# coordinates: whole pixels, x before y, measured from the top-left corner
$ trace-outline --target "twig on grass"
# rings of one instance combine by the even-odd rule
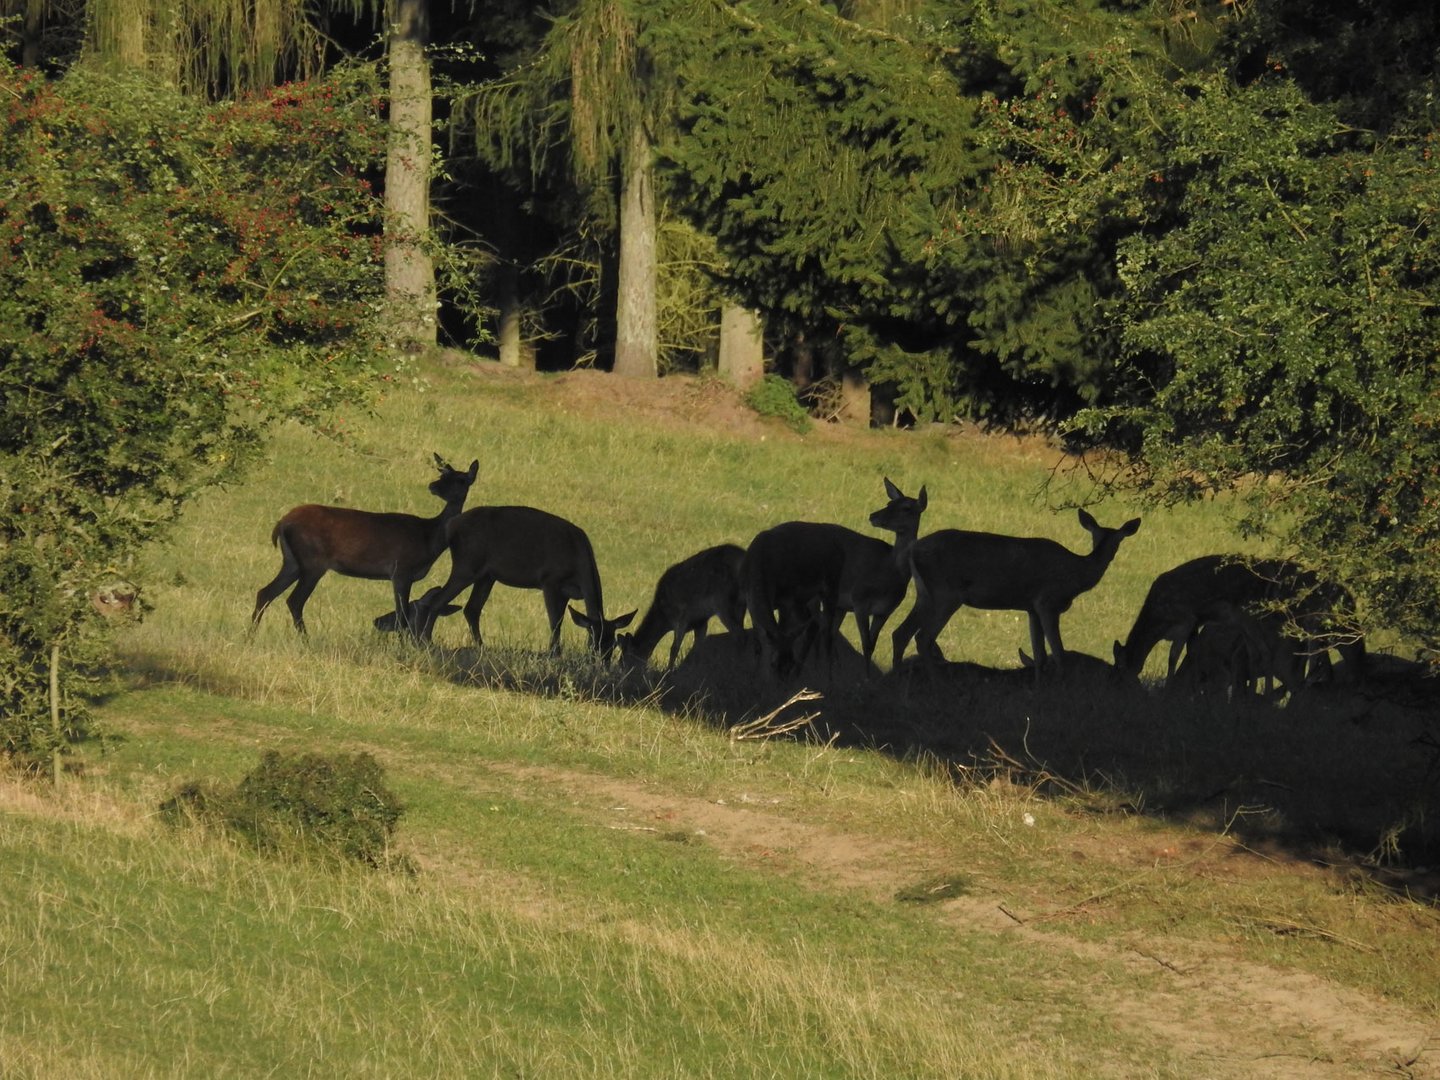
[[[794,705],[819,700],[823,697],[819,692],[802,688],[781,705],[769,713],[753,720],[737,724],[729,728],[730,738],[735,741],[754,740],[764,740],[791,734],[803,728],[808,729],[818,740],[819,736],[812,723],[820,716],[820,712],[811,712],[786,721],[779,721],[779,715]]]
[[[1244,928],[1265,930],[1278,936],[1310,936],[1344,945],[1369,954],[1375,954],[1378,950],[1374,947],[1314,925],[1297,922],[1266,919],[1236,918],[1235,922]]]

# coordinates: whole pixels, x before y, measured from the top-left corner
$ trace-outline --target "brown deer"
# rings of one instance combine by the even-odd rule
[[[478,473],[478,459],[463,473],[446,464],[437,454],[433,456],[440,475],[429,486],[429,491],[445,503],[440,513],[431,519],[404,513],[384,513],[310,504],[294,507],[272,529],[271,541],[282,553],[282,566],[274,579],[258,591],[250,625],[252,634],[269,604],[295,584],[286,602],[297,630],[306,633],[303,612],[307,600],[326,571],[371,580],[390,580],[393,589],[396,621],[410,627],[410,590],[415,582],[425,577],[446,545],[445,525],[460,512]]]
[[[647,662],[661,639],[668,633],[672,635],[667,671],[675,667],[684,637],[691,632],[697,645],[706,637],[711,616],[717,616],[728,632],[737,634],[743,629],[745,607],[740,585],[740,569],[746,552],[735,544],[723,544],[705,549],[669,567],[657,583],[652,603],[633,634],[620,634],[617,639],[623,661],[640,666]]]
[[[438,614],[465,588],[472,589],[463,611],[476,647],[483,647],[478,620],[495,584],[542,591],[550,627],[550,649],[553,655],[560,652],[560,634],[567,600],[582,600],[585,613],[572,612],[572,617],[589,631],[591,647],[604,658],[613,648],[615,632],[629,624],[636,612],[613,619],[604,619],[601,582],[589,537],[578,526],[553,514],[526,506],[490,506],[473,508],[455,517],[446,529],[452,564],[450,576],[437,592],[430,596],[417,611],[420,638],[429,640]]]
[[[1098,584],[1123,540],[1139,530],[1139,517],[1117,528],[1101,527],[1086,510],[1079,510],[1079,522],[1094,538],[1089,555],[1076,554],[1051,539],[1015,537],[951,529],[937,531],[915,542],[910,551],[910,564],[917,597],[911,612],[892,635],[894,665],[898,666],[912,637],[922,657],[932,660],[944,659],[936,642],[940,632],[962,604],[985,610],[1015,610],[1027,612],[1037,676],[1049,661],[1061,666],[1065,653],[1058,621],[1077,596]]]
[[[920,517],[927,505],[926,489],[910,498],[887,478],[884,482],[889,503],[869,516],[872,526],[896,533],[894,545],[834,523],[787,522],[762,532],[752,541],[741,572],[747,608],[766,657],[781,673],[802,663],[817,637],[829,656],[844,612],[854,613],[865,661],[871,659],[880,630],[902,600],[910,582],[908,555],[917,537]]]
[[[1182,652],[1206,623],[1227,623],[1244,640],[1246,677],[1241,681],[1248,689],[1260,678],[1294,693],[1306,683],[1308,666],[1318,669],[1328,664],[1328,646],[1333,643],[1347,660],[1347,669],[1358,673],[1363,667],[1364,643],[1358,636],[1335,630],[1353,612],[1353,603],[1344,589],[1323,582],[1312,572],[1284,559],[1247,559],[1232,555],[1208,555],[1187,561],[1158,576],[1152,584],[1125,642],[1113,644],[1116,668],[1138,676],[1153,648],[1163,639],[1171,642],[1166,681],[1175,676]]]

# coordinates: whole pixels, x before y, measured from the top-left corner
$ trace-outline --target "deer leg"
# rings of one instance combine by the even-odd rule
[[[700,644],[706,638],[708,631],[708,616],[691,624],[687,629],[693,633],[692,649]],[[669,668],[673,669],[677,662],[683,637],[687,628],[677,628],[672,637],[672,643],[669,662]]]
[[[916,634],[918,623],[917,611],[918,607],[918,602],[892,633],[892,669],[898,669],[900,665],[907,647]]]
[[[1064,650],[1059,628],[1059,612],[1048,610],[1033,610],[1029,611],[1029,626],[1032,646],[1036,659],[1037,678],[1044,665],[1053,662],[1058,671],[1062,666]],[[1045,654],[1048,643],[1049,655]]]
[[[737,597],[733,602],[722,605],[717,614],[726,631],[733,634],[739,634],[744,630],[745,608],[744,603]]]
[[[936,605],[932,594],[925,610],[921,615],[921,622],[916,634],[917,652],[929,662],[940,662],[945,659],[938,645],[938,636],[962,604],[959,599],[940,605]]]
[[[486,577],[475,580],[470,595],[463,610],[463,614],[470,629],[474,646],[478,650],[483,648],[483,642],[479,629],[479,619],[484,606],[493,588],[495,582],[494,578]],[[437,603],[436,612],[443,605]],[[446,595],[442,593],[442,598]]]
[[[861,645],[862,654],[868,665],[874,650],[879,627],[874,624],[872,615],[856,610],[854,616]]]
[[[567,599],[559,587],[546,587],[542,590],[550,628],[550,642],[549,651],[552,656],[558,656],[561,651],[560,641],[562,625]],[[589,633],[592,646],[598,651],[599,645],[600,625],[599,620],[603,618],[603,612],[595,612],[591,610],[591,605],[586,602],[586,615],[590,623]]]
[[[465,591],[471,583],[451,569],[451,576],[445,578],[445,585],[439,586],[420,598],[419,609],[415,613],[415,635],[422,641],[428,641],[435,630],[435,622],[445,609],[445,605]],[[480,591],[478,584],[471,592],[465,606],[465,620],[469,625],[469,632],[476,638],[475,645],[480,645],[480,632],[474,628],[480,618],[480,609],[485,607],[485,599],[482,595],[473,615],[469,609]],[[485,595],[490,595],[490,589],[485,589]]]
[[[396,607],[397,629],[403,633],[415,634],[417,628],[410,624],[417,620],[411,618],[410,597],[412,582],[407,578],[400,575],[392,579],[392,585]]]
[[[286,602],[292,616],[292,620],[298,632],[302,634],[307,633],[303,617],[304,605],[326,571],[321,570],[317,573],[301,573],[299,582],[288,597]]]
[[[250,625],[250,633],[254,632],[266,608],[280,595],[299,579],[300,573],[298,568],[287,559],[276,577],[268,584],[258,591]]]

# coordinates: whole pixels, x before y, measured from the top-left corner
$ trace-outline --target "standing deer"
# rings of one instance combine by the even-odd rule
[[[928,503],[925,489],[912,499],[886,478],[887,505],[870,516],[871,525],[897,534],[893,545],[834,523],[787,522],[757,534],[751,544],[741,571],[747,608],[766,657],[780,672],[801,664],[817,636],[829,655],[844,612],[854,612],[865,661],[872,656],[878,634],[904,596],[909,583],[908,556],[918,532],[920,516]]]
[[[740,573],[745,554],[743,549],[733,544],[724,544],[705,549],[673,565],[664,572],[657,583],[652,603],[633,634],[622,634],[616,639],[625,663],[644,665],[667,632],[672,635],[667,671],[675,667],[685,634],[692,632],[697,645],[706,637],[711,616],[717,616],[728,632],[736,635],[743,629],[745,606],[740,585]]]
[[[1328,661],[1327,644],[1334,638],[1351,671],[1362,669],[1364,648],[1361,638],[1335,634],[1331,623],[1350,610],[1352,601],[1343,589],[1323,583],[1314,573],[1283,559],[1245,559],[1237,556],[1209,555],[1187,561],[1158,576],[1152,584],[1125,642],[1113,645],[1116,668],[1138,676],[1153,648],[1163,639],[1171,642],[1166,679],[1174,678],[1181,655],[1206,623],[1226,623],[1244,639],[1247,687],[1258,680],[1277,681],[1287,690],[1296,692],[1305,684],[1307,663],[1313,658],[1319,666]]]
[[[284,515],[272,530],[271,541],[282,553],[282,566],[274,579],[258,591],[250,625],[252,634],[269,604],[295,584],[286,602],[297,630],[306,633],[303,615],[305,604],[321,578],[328,571],[359,578],[392,582],[396,622],[410,627],[410,591],[414,582],[424,578],[446,545],[445,525],[460,512],[478,473],[478,459],[465,472],[457,471],[435,454],[434,459],[440,474],[429,486],[429,491],[445,503],[440,513],[431,519],[403,513],[385,513],[311,504],[297,506]]]
[[[483,645],[479,629],[479,617],[495,584],[542,591],[550,627],[550,650],[553,655],[560,652],[560,633],[567,600],[582,600],[585,613],[572,611],[572,617],[588,630],[592,648],[603,657],[613,648],[615,631],[628,625],[636,612],[611,620],[604,618],[601,582],[591,544],[585,532],[569,521],[541,510],[522,506],[475,507],[452,519],[446,530],[452,563],[450,576],[438,592],[428,596],[418,613],[420,637],[430,639],[437,616],[466,587],[472,590],[463,610],[477,649]]]
[[[909,559],[916,588],[916,601],[910,613],[892,635],[894,665],[898,666],[912,637],[921,655],[932,660],[944,659],[936,642],[940,632],[962,604],[985,610],[1015,610],[1027,612],[1037,677],[1049,657],[1058,667],[1065,653],[1058,620],[1079,594],[1092,588],[1102,579],[1122,540],[1139,530],[1139,517],[1117,528],[1102,527],[1082,508],[1078,520],[1094,539],[1091,553],[1082,556],[1046,538],[1023,538],[959,530],[941,530],[914,542]]]

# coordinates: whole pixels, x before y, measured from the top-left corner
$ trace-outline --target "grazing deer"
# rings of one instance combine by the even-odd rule
[[[418,600],[407,603],[405,620],[401,620],[393,610],[376,617],[373,621],[374,628],[379,632],[386,633],[396,632],[415,626],[415,613],[424,606],[432,602],[439,594],[441,586],[433,586]],[[446,604],[437,609],[436,618],[455,614],[461,610],[459,606],[452,604]]]
[[[928,503],[925,489],[912,499],[886,478],[887,505],[870,516],[871,525],[897,534],[893,545],[833,523],[787,522],[759,533],[751,543],[742,568],[742,584],[753,627],[759,632],[763,653],[781,673],[801,664],[817,636],[830,656],[843,612],[854,613],[865,660],[870,661],[880,629],[902,600],[909,584],[908,555],[918,532],[920,516]]]
[[[297,506],[284,515],[272,530],[271,542],[282,552],[282,566],[274,579],[258,591],[250,625],[252,634],[269,604],[294,584],[286,602],[297,630],[306,633],[303,615],[305,604],[321,578],[328,571],[359,578],[392,582],[396,622],[408,627],[413,610],[409,599],[413,583],[425,577],[446,545],[445,525],[460,512],[478,473],[478,459],[464,472],[453,469],[436,454],[433,459],[441,475],[429,485],[429,491],[445,503],[440,513],[431,519],[403,513],[383,513],[311,504]]]
[[[717,616],[728,632],[738,634],[744,627],[745,606],[740,585],[740,572],[746,551],[734,544],[724,544],[705,549],[669,567],[657,583],[652,603],[633,634],[621,634],[616,639],[625,663],[644,665],[667,632],[672,635],[667,671],[675,667],[684,637],[691,632],[697,645],[706,637],[711,616]]]
[[[1153,582],[1124,644],[1114,643],[1115,667],[1138,677],[1155,645],[1164,639],[1171,642],[1166,681],[1175,676],[1180,656],[1202,626],[1212,622],[1229,623],[1245,640],[1246,687],[1260,679],[1277,680],[1292,693],[1305,684],[1307,664],[1313,659],[1318,667],[1328,662],[1328,644],[1333,640],[1353,672],[1363,667],[1364,641],[1352,635],[1337,635],[1332,624],[1351,610],[1352,602],[1344,589],[1321,582],[1315,574],[1287,560],[1211,555],[1193,559],[1159,575]],[[1293,629],[1299,636],[1287,636]]]
[[[467,587],[472,590],[463,610],[477,649],[483,645],[479,629],[479,617],[495,584],[542,591],[550,627],[550,653],[559,654],[561,628],[567,600],[582,600],[585,613],[572,612],[572,617],[589,631],[591,647],[604,658],[613,647],[615,631],[628,625],[636,612],[612,620],[604,619],[601,583],[591,544],[585,532],[569,521],[541,510],[522,506],[475,507],[455,517],[446,528],[452,564],[449,579],[418,608],[420,638],[428,640],[440,611]]]
[[[1166,689],[1197,695],[1216,693],[1232,698],[1252,692],[1255,685],[1252,642],[1244,627],[1237,620],[1227,617],[1215,617],[1197,626],[1183,641],[1184,655],[1165,682]]]
[[[986,610],[1015,610],[1027,612],[1037,675],[1049,659],[1059,666],[1065,653],[1058,620],[1079,594],[1093,588],[1104,574],[1122,541],[1139,530],[1139,517],[1117,528],[1101,527],[1086,510],[1079,510],[1079,522],[1094,538],[1091,553],[1082,556],[1049,539],[1014,537],[952,529],[935,532],[915,542],[909,555],[917,599],[910,613],[892,635],[894,665],[899,664],[912,637],[921,655],[932,660],[944,659],[936,643],[939,633],[962,604]]]

